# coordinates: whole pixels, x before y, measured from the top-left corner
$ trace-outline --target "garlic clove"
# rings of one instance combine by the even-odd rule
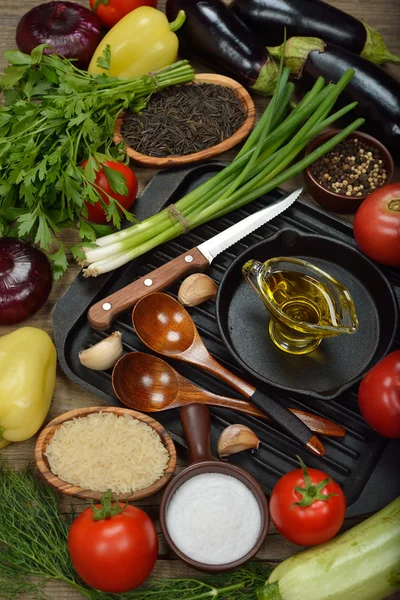
[[[87,349],[79,352],[79,359],[82,365],[90,369],[97,370],[106,370],[114,366],[117,361],[123,354],[122,337],[120,331],[114,332],[108,337]]]
[[[253,449],[258,449],[260,442],[259,438],[256,435],[249,427],[239,424],[232,424],[225,429],[221,434],[218,440],[217,448],[218,454],[220,458],[225,458],[232,454],[246,450]]]
[[[179,289],[178,296],[178,301],[185,306],[196,306],[205,301],[216,297],[217,291],[217,286],[213,279],[202,273],[195,273],[186,278],[182,283]]]

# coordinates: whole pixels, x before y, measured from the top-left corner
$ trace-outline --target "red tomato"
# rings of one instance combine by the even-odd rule
[[[104,25],[109,28],[113,27],[116,23],[130,12],[141,6],[148,6],[156,8],[157,6],[157,0],[90,0],[90,5],[91,7]]]
[[[110,161],[105,161],[103,165],[123,174],[126,180],[126,184],[128,189],[128,195],[121,195],[113,191],[102,167],[96,173],[95,183],[101,190],[98,190],[104,203],[107,205],[109,204],[109,199],[106,194],[108,194],[117,201],[127,210],[132,206],[136,198],[138,186],[135,174],[128,166],[121,163]],[[89,222],[101,224],[107,224],[107,219],[103,207],[100,201],[94,204],[85,203],[89,214],[87,218]],[[80,165],[84,168],[88,161],[86,160]],[[103,189],[105,193],[101,193]]]
[[[377,262],[386,265],[400,267],[400,183],[394,183],[383,187],[370,194],[363,202],[355,215],[354,226],[354,236],[361,251]]]
[[[94,513],[91,507],[87,509],[73,522],[68,535],[68,548],[74,568],[82,579],[90,586],[105,592],[120,593],[130,590],[139,586],[150,576],[157,558],[158,548],[158,540],[155,527],[149,516],[138,508],[128,505],[118,514],[99,520],[93,520]],[[96,505],[96,509],[101,509],[101,505]],[[125,505],[119,504],[120,509]]]
[[[343,492],[339,485],[327,476],[324,472],[314,469],[307,469],[300,459],[302,468],[287,473],[277,482],[272,491],[269,505],[271,518],[275,526],[284,537],[293,543],[304,546],[311,546],[323,543],[331,539],[340,529],[344,520],[346,509],[346,500]],[[299,506],[298,502],[304,502],[305,506]]]
[[[361,382],[358,392],[358,402],[360,410],[367,423],[381,435],[390,438],[400,438],[400,349],[389,354],[373,367],[364,377]]]

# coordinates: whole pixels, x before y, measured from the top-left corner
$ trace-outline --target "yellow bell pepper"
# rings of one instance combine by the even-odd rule
[[[0,337],[0,449],[10,442],[14,442],[26,440],[33,436],[40,428],[48,412],[50,406],[55,384],[57,356],[55,347],[48,334],[43,330],[32,327],[23,327]]]
[[[175,62],[178,54],[178,39],[174,32],[182,25],[185,19],[185,13],[180,11],[175,21],[170,24],[165,14],[154,8],[146,6],[142,6],[129,13],[116,24],[105,36],[97,48],[91,60],[88,70],[90,74],[100,74],[106,71],[97,65],[97,59],[103,56],[103,52],[108,44],[111,50],[110,75],[124,79],[138,77],[165,67]]]

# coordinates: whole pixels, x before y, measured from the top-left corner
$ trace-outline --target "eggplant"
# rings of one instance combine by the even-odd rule
[[[293,75],[298,78],[301,86],[308,90],[315,80],[321,75],[326,81],[332,81],[336,83],[349,67],[356,71],[350,82],[341,94],[338,103],[342,106],[357,100],[358,104],[351,116],[363,117],[366,121],[361,129],[380,140],[396,158],[400,158],[400,83],[388,74],[385,70],[363,58],[333,44],[327,44],[315,38],[293,37],[286,41],[285,58],[285,63],[290,69]],[[281,46],[269,49],[271,55],[280,60],[284,50],[284,43]]]
[[[271,95],[275,88],[278,72],[278,67],[265,48],[250,31],[228,8],[221,0],[167,0],[166,7],[166,13],[170,22],[175,19],[180,9],[186,13],[186,19],[183,25],[176,33],[179,39],[180,53],[186,57],[195,58],[208,67],[231,76],[252,91],[261,95]]]
[[[263,44],[267,46],[280,45],[283,41],[286,27],[287,37],[300,36],[305,36],[322,38],[325,42],[332,43],[377,64],[387,62],[400,63],[400,57],[389,52],[381,35],[368,25],[339,9],[320,0],[233,0],[230,10],[247,25]]]

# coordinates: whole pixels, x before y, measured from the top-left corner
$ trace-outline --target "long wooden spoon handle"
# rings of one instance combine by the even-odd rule
[[[346,433],[345,428],[331,420],[315,414],[293,408],[287,409],[294,414],[315,433],[322,435],[333,437],[344,437]]]
[[[185,275],[194,272],[203,271],[208,268],[209,262],[197,248],[193,248],[175,258],[158,268],[98,302],[91,307],[88,312],[88,319],[90,324],[97,329],[108,329],[115,318],[122,312],[132,307],[143,297],[152,292],[163,290],[167,288]]]
[[[310,428],[301,421],[298,417],[283,406],[276,400],[268,396],[257,390],[249,400],[254,403],[257,407],[264,412],[291,436],[313,453],[320,456],[324,456],[325,452],[325,448],[318,438],[312,434]]]
[[[322,435],[333,437],[344,437],[346,432],[342,426],[330,420],[315,414],[293,408],[288,408],[288,410],[304,423],[313,432]],[[265,420],[270,421],[270,417],[248,401],[220,396],[214,402],[212,397],[202,401],[210,405],[229,408],[236,411]]]

